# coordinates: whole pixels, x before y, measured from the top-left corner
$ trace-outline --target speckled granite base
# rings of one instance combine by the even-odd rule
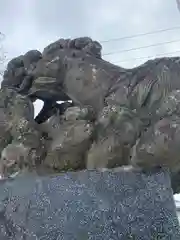
[[[127,172],[114,173],[108,172],[103,173],[83,171],[78,173],[71,173],[49,178],[19,177],[15,180],[0,183],[0,240],[7,240],[11,239],[16,240],[79,240],[126,240],[131,239],[154,240],[158,239],[176,240],[180,239],[180,235],[177,217],[168,173],[164,172],[153,173],[147,175],[139,173]]]

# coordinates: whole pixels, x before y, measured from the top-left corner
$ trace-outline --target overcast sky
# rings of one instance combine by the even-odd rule
[[[125,36],[135,34],[173,27],[180,26],[180,14],[177,9],[176,0],[153,0],[149,1],[145,0],[80,0],[53,0],[49,1],[43,0],[0,0],[0,31],[6,35],[6,40],[4,44],[5,49],[8,53],[9,58],[22,54],[31,49],[38,49],[42,50],[45,46],[61,37],[70,38],[81,36],[90,36],[94,39],[99,40],[106,40]],[[113,51],[148,45],[164,41],[180,39],[180,29],[157,34],[115,42],[103,43],[103,53],[107,53]],[[145,59],[125,62],[120,61],[127,59],[154,55],[173,51],[180,50],[180,42],[169,44],[123,53],[119,53],[107,56],[106,59],[110,60],[126,67],[132,67],[143,62]]]
[[[120,37],[179,26],[180,26],[180,16],[176,4],[176,0],[111,0],[50,0],[0,0],[0,31],[7,35],[4,43],[4,47],[7,53],[8,59],[24,53],[31,49],[37,49],[42,50],[48,44],[62,37],[67,38],[72,38],[82,36],[89,36],[96,40],[102,41]],[[180,55],[180,41],[175,43],[148,48],[138,50],[124,53],[119,53],[106,56],[105,59],[109,60],[125,67],[134,67],[147,59],[122,62],[122,60],[150,56],[155,56],[162,53],[165,55],[170,52],[178,51],[175,55]],[[120,41],[103,43],[103,52],[104,53],[149,45],[166,41],[176,40],[180,39],[180,28],[179,30],[169,31],[162,33]],[[41,104],[36,104],[36,113]]]
[[[176,0],[110,0],[53,0],[49,1],[45,0],[0,0],[0,31],[4,33],[6,37],[3,43],[3,46],[9,59],[18,55],[22,54],[31,49],[37,49],[42,50],[48,44],[60,38],[72,38],[82,36],[89,36],[96,40],[103,41],[116,38],[163,29],[180,26],[180,16],[176,4]],[[104,54],[116,51],[117,53],[104,56],[104,58],[124,67],[135,67],[148,59],[136,59],[151,56],[155,56],[158,54],[163,54],[169,56],[169,52],[179,51],[171,56],[180,54],[180,42],[175,42],[171,44],[162,45],[155,47],[145,48],[134,51],[120,53],[118,52],[127,49],[145,46],[166,41],[180,40],[180,29],[175,30],[163,32],[156,34],[138,37],[119,41],[102,43]]]
[[[49,1],[45,0],[0,0],[0,31],[4,33],[6,37],[3,46],[9,59],[18,55],[22,54],[31,49],[37,49],[42,50],[48,44],[60,38],[72,38],[82,36],[89,36],[96,40],[103,41],[116,38],[163,29],[180,26],[180,16],[176,4],[176,0],[110,0],[53,0]],[[104,56],[104,58],[124,67],[135,67],[148,59],[136,59],[151,56],[155,56],[158,54],[164,54],[168,56],[170,52],[178,51],[175,55],[180,54],[180,41],[170,44],[162,45],[155,47],[146,48],[128,52],[120,53],[117,51],[159,43],[166,41],[172,41],[180,39],[180,29],[164,32],[156,34],[112,42],[103,43],[103,54],[116,51],[118,53]],[[37,112],[40,106],[38,102]]]

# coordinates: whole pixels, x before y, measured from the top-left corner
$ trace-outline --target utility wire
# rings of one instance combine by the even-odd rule
[[[170,54],[180,53],[180,50],[176,50],[178,51],[163,53],[154,55],[141,57],[126,59],[113,62],[112,63],[114,64],[119,63],[132,61],[136,60],[140,60],[147,59],[152,58],[150,59],[155,58],[161,56],[172,55]]]
[[[144,33],[137,34],[121,37],[112,39],[101,41],[99,42],[102,43],[107,43],[116,41],[120,41],[125,39],[129,39],[143,36],[150,35],[158,33],[170,31],[180,29],[180,26],[176,26],[178,27],[174,27],[163,29],[157,30]]]
[[[147,48],[152,47],[163,45],[169,44],[177,42],[180,42],[180,39],[176,39],[178,40],[175,40],[163,42],[158,43],[144,46],[133,48],[122,50],[118,50],[116,51],[103,54],[103,56],[114,55],[114,54],[128,52],[136,50],[143,49]]]

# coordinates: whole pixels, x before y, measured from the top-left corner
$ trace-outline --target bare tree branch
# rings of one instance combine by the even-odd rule
[[[5,36],[1,31],[0,34],[0,75],[1,77],[4,71],[4,65],[6,58],[5,52],[3,47],[3,43],[2,43],[5,37]]]

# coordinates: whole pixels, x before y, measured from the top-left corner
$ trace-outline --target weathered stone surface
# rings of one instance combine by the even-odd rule
[[[13,58],[14,59],[10,60],[7,66],[7,70],[13,69],[17,68],[24,67],[23,59],[23,55],[21,55],[21,56]]]
[[[180,183],[179,185],[180,179],[180,170],[177,174],[177,172],[171,174],[171,184],[173,191],[174,194],[180,193]]]
[[[93,171],[84,171],[76,173],[68,173],[53,177],[40,178],[33,175],[20,176],[13,180],[7,180],[0,183],[0,217],[1,228],[0,233],[0,238],[4,240],[35,239],[53,240],[58,239],[70,240],[89,239],[105,240],[114,239],[120,240],[135,239],[153,240],[158,239],[168,239],[175,240],[180,239],[180,231],[171,189],[169,176],[167,172],[160,172],[145,174],[134,172],[115,172],[111,171],[102,173]]]
[[[12,86],[18,88],[22,84],[23,80],[26,75],[26,71],[25,71],[24,67],[19,67],[21,68],[16,69],[16,71],[10,70],[8,71],[7,69],[4,73],[3,81],[2,81],[1,85],[2,87],[7,86]]]
[[[59,84],[56,79],[57,78],[51,77],[39,77],[34,81],[29,93],[29,96],[35,96],[42,100],[46,101],[47,100],[61,101],[66,101],[71,99],[62,91],[62,87],[60,82]]]
[[[27,52],[23,57],[23,61],[25,68],[29,68],[30,65],[34,63],[37,63],[42,57],[41,51],[40,53],[38,50],[31,50]]]
[[[2,178],[6,178],[10,176],[19,172],[26,168],[29,164],[28,160],[30,160],[28,157],[29,149],[26,147],[21,143],[11,143],[6,146],[1,153],[0,176],[1,175]]]
[[[164,118],[159,121],[152,127],[147,130],[141,137],[137,143],[134,148],[133,155],[131,161],[133,165],[137,165],[143,168],[152,168],[154,164],[154,166],[162,166],[169,167],[171,170],[176,172],[180,170],[180,164],[179,166],[180,158],[180,149],[179,145],[180,139],[180,118],[174,115],[170,117]]]
[[[108,90],[112,85],[118,75],[119,76],[123,69],[103,60],[96,57],[96,55],[101,55],[96,53],[101,50],[101,46],[96,42],[90,41],[89,38],[82,39],[78,39],[72,40],[72,45],[63,46],[62,42],[69,42],[69,40],[63,40],[61,39],[47,47],[47,48],[43,54],[43,58],[37,63],[36,67],[32,73],[34,78],[31,90],[30,88],[30,93],[35,95],[39,98],[40,90],[44,92],[49,98],[49,88],[53,89],[56,94],[56,101],[61,100],[61,91],[57,87],[57,86],[71,98],[75,103],[83,105],[89,105],[98,110],[103,108],[105,95],[107,94]],[[47,77],[46,84],[40,86],[38,82],[39,77]],[[48,81],[53,78],[57,83],[50,87],[51,81]],[[88,48],[91,49],[89,52],[94,51],[96,52],[88,55]],[[52,97],[54,99],[54,92]],[[87,47],[82,47],[85,45]]]
[[[173,240],[180,239],[180,231],[173,201],[169,173],[171,177],[174,192],[180,192],[180,154],[179,150],[180,134],[180,112],[179,108],[180,96],[180,58],[164,58],[151,60],[134,69],[125,69],[110,63],[102,59],[101,54],[102,45],[88,37],[72,39],[60,39],[46,47],[42,53],[36,50],[29,51],[23,55],[13,59],[8,63],[0,89],[0,173],[4,179],[0,183],[0,239],[66,239],[125,239],[169,239]],[[34,120],[34,111],[33,102],[37,99],[44,100],[44,105],[38,116]],[[67,172],[58,176],[48,176],[56,172]],[[101,171],[79,171],[85,169],[98,169]],[[61,105],[55,101],[67,101]],[[162,166],[169,170],[162,170]],[[74,170],[78,171],[72,173],[68,172]],[[72,99],[72,103],[67,102]]]
[[[63,49],[67,50],[68,49],[72,49],[81,50],[93,56],[101,58],[101,54],[102,46],[97,41],[93,41],[91,38],[87,37],[80,37],[82,38],[77,38],[72,40],[70,39],[60,39],[53,43],[49,45],[44,49],[43,54],[43,58],[45,58],[49,56],[50,54],[51,56],[55,55],[58,50]]]
[[[74,39],[60,39],[46,47],[42,54],[36,50],[29,51],[23,55],[13,59],[8,63],[2,84],[2,90],[13,88],[7,91],[13,91],[33,102],[36,98],[44,101],[44,107],[34,121],[31,117],[27,119],[28,113],[24,112],[23,107],[17,107],[18,110],[13,113],[13,126],[11,126],[10,137],[14,140],[20,143],[32,145],[35,152],[40,148],[39,140],[42,134],[39,125],[53,115],[56,110],[56,101],[65,101],[72,100],[74,105],[81,108],[92,108],[93,112],[92,116],[88,115],[83,121],[91,122],[92,133],[91,142],[87,154],[86,168],[113,167],[130,163],[134,166],[145,168],[152,168],[160,166],[166,166],[175,174],[179,174],[180,163],[178,146],[179,138],[179,124],[180,110],[179,112],[180,86],[179,78],[180,72],[180,62],[179,57],[163,58],[151,60],[134,69],[125,69],[107,62],[101,58],[101,52],[102,46],[97,42],[88,37],[82,37]],[[26,101],[21,99],[19,104],[11,95],[1,106],[6,108],[6,115],[10,116],[14,106],[19,106],[26,105]],[[61,119],[74,118],[75,116],[60,110]],[[69,132],[72,127],[72,123],[65,126],[60,130],[56,132],[61,136],[61,131]],[[44,144],[47,151],[50,142],[55,141],[47,137]],[[168,123],[165,131],[160,127],[161,123],[167,119]],[[28,140],[19,132],[28,131]],[[154,145],[153,149],[149,155],[149,145]],[[2,142],[1,150],[11,141],[6,143]],[[107,109],[116,109],[115,114]],[[1,133],[4,137],[9,130]],[[20,127],[22,122],[26,123],[23,128]],[[1,91],[2,99],[4,99],[4,93]],[[24,121],[23,113],[26,116]],[[12,123],[12,119],[7,121]],[[77,137],[76,133],[74,139]]]
[[[13,59],[10,61],[9,62],[7,66],[7,70],[4,73],[3,80],[1,84],[1,87],[14,87],[21,90],[22,93],[24,89],[26,92],[28,88],[31,87],[32,82],[32,72],[36,67],[36,63],[42,58],[42,54],[39,51],[35,50],[30,50],[24,55],[22,55]],[[26,83],[29,81],[29,84]],[[28,80],[30,80],[31,78],[31,81]]]
[[[41,131],[46,132],[51,139],[53,140],[49,143],[48,152],[44,162],[46,166],[48,166],[53,169],[60,171],[71,170],[84,169],[86,164],[86,156],[90,146],[93,129],[92,124],[86,120],[88,113],[88,109],[83,109],[76,107],[71,107],[65,111],[64,115],[57,115],[52,117],[46,122],[40,125]]]
[[[110,168],[129,164],[130,155],[130,151],[131,147],[135,144],[137,137],[139,136],[142,125],[141,121],[139,119],[133,111],[131,111],[127,108],[115,105],[111,106],[105,107],[99,116],[95,128],[95,140],[88,154],[87,163],[87,169],[105,168],[107,167]]]
[[[11,143],[12,137],[10,131],[10,127],[9,123],[8,118],[5,113],[3,108],[0,108],[0,152],[7,146],[10,141]]]
[[[2,150],[9,144],[13,141],[17,143],[22,144],[29,149],[29,165],[35,165],[40,162],[44,151],[44,144],[41,132],[38,129],[37,125],[34,120],[34,107],[30,99],[25,96],[18,94],[15,90],[7,88],[0,89],[0,108],[2,112],[1,119],[2,117],[2,128],[4,125],[4,132],[2,131],[1,138],[6,137],[6,141],[2,139],[1,144],[2,142],[1,149]]]

